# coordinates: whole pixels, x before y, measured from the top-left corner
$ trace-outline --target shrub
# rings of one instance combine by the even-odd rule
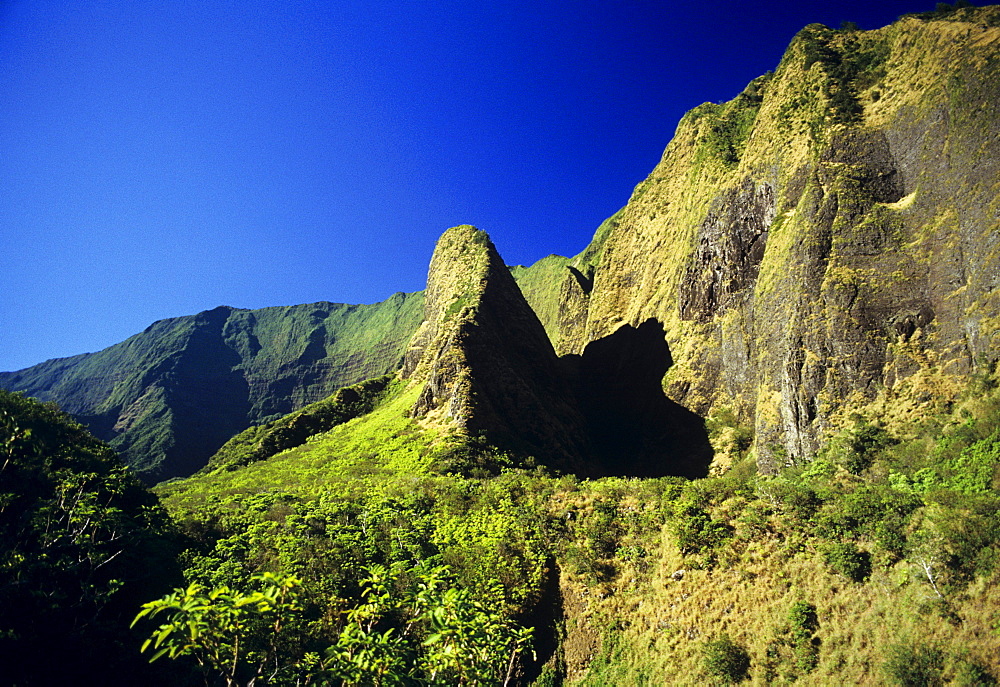
[[[789,611],[788,617],[791,633],[792,643],[796,659],[796,667],[803,672],[809,672],[818,664],[818,638],[815,636],[819,626],[816,608],[813,604],[800,600],[793,604]]]
[[[890,683],[906,687],[929,687],[943,684],[941,673],[943,656],[940,650],[932,647],[924,646],[912,646],[908,644],[897,644],[889,647],[883,669]]]
[[[996,685],[997,681],[987,668],[977,662],[969,660],[962,660],[957,667],[954,683],[964,687],[984,687]]]
[[[855,582],[863,582],[871,573],[870,553],[858,549],[856,545],[850,542],[828,544],[825,553],[825,561],[834,573],[839,574]]]
[[[711,675],[731,684],[740,682],[747,678],[750,665],[750,656],[744,648],[731,640],[727,635],[723,635],[720,639],[706,642],[703,647],[703,663],[706,671]]]

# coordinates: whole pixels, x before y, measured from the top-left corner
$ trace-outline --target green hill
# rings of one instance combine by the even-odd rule
[[[159,321],[127,340],[99,352],[50,361],[16,372],[0,373],[0,386],[59,404],[114,447],[147,482],[194,473],[228,439],[249,426],[267,422],[325,397],[339,388],[398,369],[408,340],[422,317],[422,293],[398,294],[375,305],[315,304],[247,310],[222,307],[195,315]]]
[[[795,684],[992,685],[1000,680],[1000,242],[1000,8],[940,7],[874,31],[806,26],[779,64],[728,103],[702,105],[685,116],[655,170],[579,256],[507,269],[486,234],[468,225],[446,230],[434,251],[426,291],[373,306],[317,305],[259,311],[218,310],[160,323],[115,349],[125,367],[83,356],[16,373],[51,397],[96,398],[93,427],[106,417],[120,445],[154,457],[199,435],[210,417],[220,451],[211,459],[169,464],[176,474],[204,470],[155,487],[176,528],[187,587],[147,604],[137,624],[153,648],[211,680],[249,683],[613,685]],[[10,452],[24,432],[6,421],[0,449]],[[239,418],[260,424],[230,439]],[[0,516],[18,493],[3,489]]]

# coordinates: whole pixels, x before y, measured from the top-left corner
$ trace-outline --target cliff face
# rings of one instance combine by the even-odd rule
[[[420,322],[422,294],[398,294],[376,305],[347,305],[327,303],[249,310],[222,307],[196,315],[159,321],[141,333],[100,352],[50,361],[16,372],[0,373],[0,386],[59,404],[122,454],[125,461],[151,482],[195,472],[229,438],[250,426],[278,417],[328,396],[336,389],[398,369],[409,338]]]
[[[671,400],[706,418],[726,407],[755,430],[755,452],[765,472],[810,455],[855,412],[892,425],[948,403],[974,373],[993,365],[1000,356],[1000,114],[1000,7],[960,9],[943,17],[908,17],[877,31],[835,31],[813,24],[798,34],[775,72],[755,80],[735,100],[721,105],[705,104],[685,115],[654,172],[636,188],[628,204],[599,230],[590,248],[565,264],[557,301],[541,292],[535,308],[546,314],[548,329],[559,354],[578,354],[622,328],[653,321],[663,327],[672,362],[661,381]]]
[[[588,476],[611,474],[638,476],[672,474],[694,476],[706,474],[710,452],[702,419],[668,399],[659,384],[671,361],[662,325],[651,319],[634,327],[625,325],[610,335],[588,343],[580,353],[557,357],[543,326],[485,233],[468,226],[451,228],[439,239],[429,270],[425,304],[425,319],[405,356],[403,375],[423,387],[412,413],[426,422],[445,424],[469,435],[483,434],[492,444],[518,453],[532,455],[548,465]],[[540,289],[523,288],[544,304],[546,277],[550,300],[554,293],[550,270],[540,276],[513,269]],[[553,257],[547,267],[560,269],[565,260]],[[560,311],[552,310],[550,324]]]

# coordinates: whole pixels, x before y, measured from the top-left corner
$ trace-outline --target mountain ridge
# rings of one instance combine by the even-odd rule
[[[995,267],[1000,259],[996,142],[987,123],[999,121],[1000,8],[987,6],[905,16],[893,25],[871,31],[810,25],[797,34],[775,71],[753,80],[733,101],[699,105],[682,118],[658,165],[621,209],[598,227],[590,244],[576,257],[549,256],[528,267],[509,268],[559,356],[583,356],[588,347],[626,328],[661,327],[666,343],[662,388],[671,403],[704,419],[727,416],[751,431],[760,469],[770,472],[814,456],[857,415],[894,427],[955,400],[970,375],[987,373],[1000,357],[1000,300]],[[21,375],[21,388],[64,403],[103,435],[145,422],[169,430],[141,449],[148,452],[174,440],[174,413],[186,409],[165,399],[166,389],[138,376],[127,403],[81,404],[73,397],[85,388],[118,389],[111,377],[86,379],[63,368],[94,360],[86,356],[41,365],[54,375]],[[215,386],[249,398],[262,383],[297,408],[333,390],[311,358],[330,342],[308,321],[307,306],[299,307],[303,324],[270,341],[298,362],[263,366],[281,382],[228,376],[235,365],[221,366]],[[241,422],[263,422],[287,409],[251,403]],[[233,331],[233,346],[216,352],[271,350]],[[394,356],[408,332],[385,333]],[[412,302],[405,323],[416,330],[422,316]],[[186,374],[185,369],[147,367],[148,374]],[[54,389],[56,373],[66,386],[62,396]],[[13,373],[4,373],[0,383],[10,388]],[[388,362],[369,376],[388,371]]]
[[[124,459],[149,482],[193,473],[231,436],[252,425],[272,420],[325,397],[340,388],[396,370],[422,309],[422,292],[411,294],[398,293],[383,302],[366,306],[324,302],[250,310],[222,306],[194,315],[157,321],[138,334],[105,350],[51,361],[19,371],[0,374],[0,386],[61,405],[122,454]]]

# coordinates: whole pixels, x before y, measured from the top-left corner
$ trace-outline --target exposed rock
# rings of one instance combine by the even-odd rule
[[[425,303],[425,317],[405,356],[403,376],[424,385],[411,414],[429,421],[448,424],[469,435],[483,434],[491,443],[517,453],[532,455],[557,467],[592,473],[591,453],[583,421],[573,402],[572,392],[560,372],[557,358],[538,318],[524,298],[486,233],[468,225],[448,229],[438,241],[429,269]]]
[[[700,106],[683,118],[661,161],[608,227],[603,224],[590,247],[568,263],[577,267],[585,254],[592,269],[586,290],[564,279],[558,312],[565,313],[553,337],[561,353],[579,353],[622,327],[661,322],[673,361],[661,382],[671,400],[704,417],[726,408],[754,430],[754,451],[763,472],[811,457],[854,411],[894,427],[955,398],[973,371],[990,368],[1000,356],[1000,144],[1000,7],[962,9],[941,19],[908,17],[877,31],[835,31],[813,24],[798,35],[772,77],[758,79],[730,104]]]
[[[587,475],[659,476],[664,474],[705,476],[712,453],[701,418],[667,398],[659,383],[672,361],[661,323],[651,319],[635,328],[626,324],[603,338],[590,342],[581,353],[558,359],[540,323],[485,233],[466,226],[449,229],[440,239],[431,262],[426,293],[425,319],[405,356],[404,376],[424,385],[411,413],[427,422],[442,422],[468,435],[484,434],[493,445],[534,457],[545,464]],[[571,289],[585,302],[589,283],[586,276],[570,265],[561,292]]]

